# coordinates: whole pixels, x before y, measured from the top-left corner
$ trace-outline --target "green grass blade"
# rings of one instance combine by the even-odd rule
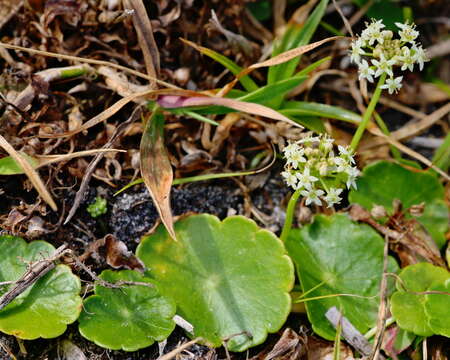
[[[284,115],[288,117],[293,121],[294,121],[303,126],[307,129],[313,131],[317,133],[326,133],[326,130],[322,119],[318,117],[310,116],[295,116],[286,114]]]
[[[284,115],[289,117],[294,116],[294,117],[303,116],[314,116],[323,117],[349,122],[355,124],[359,124],[361,120],[361,116],[351,111],[335,106],[311,102],[293,101],[288,101],[283,104],[282,110],[279,111]]]
[[[330,60],[332,56],[328,56],[324,58],[317,61],[303,69],[295,74],[295,76],[307,75],[318,67],[323,63]]]
[[[184,42],[193,47],[198,51],[203,54],[213,59],[221,64],[229,70],[235,75],[239,74],[243,69],[233,61],[227,57],[218,53],[211,49],[204,47],[198,45],[189,41],[184,40]],[[252,78],[246,75],[239,79],[240,82],[245,89],[250,92],[258,89],[258,85],[254,82]]]
[[[260,88],[259,89],[241,97],[237,100],[256,103],[265,105],[275,109],[277,108],[273,105],[274,95],[279,96],[283,98],[292,90],[303,82],[308,76],[297,76],[292,78],[283,80]]]
[[[297,24],[289,23],[287,29],[282,38],[278,40],[274,46],[272,56],[275,56],[281,53],[294,48],[297,47],[308,44],[317,28],[323,16],[329,0],[321,0],[302,27]],[[299,57],[282,64],[271,67],[268,72],[268,84],[271,84],[283,79],[289,78],[293,75],[301,57]]]

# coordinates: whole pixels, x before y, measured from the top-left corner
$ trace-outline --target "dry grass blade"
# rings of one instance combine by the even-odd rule
[[[443,117],[449,114],[450,110],[450,101],[432,113],[423,117],[418,121],[410,122],[398,130],[391,133],[390,138],[397,141],[412,137],[429,128],[430,127]],[[385,138],[380,138],[382,139],[377,139],[369,144],[366,148],[369,148],[381,145],[389,141]]]
[[[88,150],[70,153],[68,154],[42,155],[36,156],[39,164],[36,168],[38,168],[62,161],[67,161],[79,157],[96,155],[100,153],[115,152],[126,152],[125,150],[115,149],[94,149],[92,150]]]
[[[170,199],[170,194],[173,178],[173,174],[171,164],[165,147],[163,134],[164,126],[164,116],[158,111],[154,111],[152,115],[147,121],[143,135],[141,139],[140,152],[141,161],[140,159],[141,174],[145,184],[151,196],[163,223],[172,238],[176,241],[176,237],[173,225],[173,217],[171,212]]]
[[[0,145],[16,162],[23,170],[25,174],[26,174],[37,191],[46,203],[48,203],[52,210],[57,211],[57,206],[38,174],[33,168],[29,162],[24,158],[8,143],[4,137],[0,135]]]
[[[274,57],[262,62],[254,64],[243,70],[237,75],[235,79],[224,87],[216,96],[225,96],[235,85],[240,78],[248,74],[252,71],[259,68],[273,66],[281,64],[310,51],[328,42],[343,38],[345,37],[339,36],[334,36],[306,45],[284,52]]]
[[[267,67],[281,64],[310,51],[328,42],[344,38],[345,37],[339,36],[334,36],[306,45],[284,52],[278,55],[263,62],[257,63],[250,66],[244,71],[251,71],[255,69],[263,67]]]
[[[384,138],[386,142],[394,146],[406,154],[418,160],[430,168],[431,168],[437,172],[442,176],[448,181],[450,181],[450,176],[446,173],[436,166],[424,156],[412,150],[398,141],[393,139],[388,136],[384,135],[379,129],[373,129],[367,128],[371,133],[377,136]]]
[[[245,102],[234,99],[212,96],[210,97],[206,96],[184,97],[167,95],[169,96],[162,96],[157,100],[160,106],[168,108],[198,106],[208,106],[215,105],[228,107],[235,110],[251,114],[269,118],[286,122],[294,126],[302,128],[301,125],[291,120],[277,111],[263,105],[249,102]]]
[[[155,40],[154,40],[152,27],[144,5],[142,0],[125,0],[125,6],[134,10],[133,15],[133,23],[137,33],[139,44],[143,54],[146,66],[147,74],[153,78],[156,78],[160,70],[160,65],[159,52]],[[150,85],[152,88],[156,88],[156,83],[154,80],[150,80]]]
[[[424,117],[417,122],[409,123],[404,126],[400,129],[391,133],[391,137],[397,140],[401,140],[415,135],[429,128],[440,119],[450,113],[450,102],[449,102],[437,110],[430,114]]]
[[[44,138],[54,138],[69,137],[88,129],[91,127],[96,125],[107,119],[116,113],[121,109],[127,104],[137,98],[147,96],[155,92],[155,90],[149,90],[140,93],[136,93],[129,96],[121,99],[109,107],[105,110],[88,121],[81,126],[77,129],[63,133],[59,134],[40,134],[39,137]]]
[[[10,44],[0,42],[0,47],[13,50],[24,51],[32,54],[36,54],[44,56],[67,60],[72,61],[86,63],[96,65],[100,65],[112,67],[134,75],[138,77],[153,81],[163,86],[174,89],[181,89],[175,85],[171,84],[135,70],[127,67],[110,62],[106,61],[85,58],[68,55],[61,54],[38,50]]]

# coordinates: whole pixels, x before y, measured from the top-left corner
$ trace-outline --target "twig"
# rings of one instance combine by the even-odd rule
[[[22,277],[15,281],[15,285],[0,298],[0,311],[4,308],[14,300],[18,296],[24,292],[29,287],[55,267],[55,261],[57,260],[68,252],[66,245],[63,245],[57,248],[51,257],[31,263],[26,272],[22,276]]]
[[[84,270],[94,281],[99,283],[102,287],[108,288],[119,289],[125,286],[143,286],[153,288],[155,287],[152,283],[133,281],[123,281],[121,280],[114,283],[109,282],[104,280],[100,278],[87,266],[83,263],[72,253],[70,253],[71,258],[75,262],[76,266]]]
[[[387,278],[386,274],[388,265],[388,258],[389,240],[387,236],[385,236],[385,243],[383,257],[384,258],[383,265],[383,269],[381,281],[380,286],[380,302],[378,315],[377,326],[377,333],[375,339],[373,351],[370,360],[376,360],[380,358],[379,352],[381,347],[384,334],[386,327],[386,320],[388,315],[387,298]]]
[[[348,20],[343,13],[340,7],[337,3],[336,0],[333,0],[333,3],[338,13],[343,21],[345,27],[348,32],[351,36],[352,37],[354,37],[354,33],[353,32],[350,24]]]
[[[372,346],[368,341],[350,322],[346,317],[342,316],[341,312],[337,308],[333,306],[326,312],[325,316],[336,329],[337,329],[339,321],[342,329],[342,334],[343,338],[359,352],[365,356],[369,356],[372,351]],[[379,357],[380,360],[385,359],[381,354]]]
[[[180,327],[188,333],[193,334],[194,334],[194,326],[179,315],[175,315],[173,318],[173,321]]]
[[[0,347],[12,360],[16,360],[17,359],[14,355],[10,349],[4,342],[0,340]]]
[[[176,356],[177,355],[186,349],[197,343],[202,339],[200,338],[196,338],[184,344],[183,344],[175,349],[162,356],[157,359],[160,360],[169,360],[175,358]]]

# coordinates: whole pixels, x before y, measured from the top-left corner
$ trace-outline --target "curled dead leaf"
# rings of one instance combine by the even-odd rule
[[[176,240],[170,203],[170,194],[173,178],[173,173],[170,161],[165,147],[163,134],[164,126],[164,116],[156,109],[147,121],[143,135],[141,139],[140,152],[141,166],[141,175],[157,209],[162,221],[172,238]]]

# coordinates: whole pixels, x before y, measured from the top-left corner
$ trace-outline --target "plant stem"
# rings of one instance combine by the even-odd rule
[[[367,339],[370,339],[375,336],[376,332],[377,332],[377,328],[376,326],[372,328],[363,336]],[[395,323],[395,319],[392,317],[391,317],[386,320],[385,326],[388,327],[394,323]]]
[[[357,147],[366,128],[373,112],[378,101],[380,97],[382,89],[381,88],[384,84],[387,74],[383,73],[380,77],[376,88],[374,93],[364,114],[363,118],[356,131],[352,139],[350,146],[353,151],[356,151]]]
[[[280,238],[283,242],[286,242],[288,236],[292,225],[294,213],[295,213],[295,207],[301,192],[302,188],[300,188],[295,191],[292,195],[288,203],[285,220]]]

